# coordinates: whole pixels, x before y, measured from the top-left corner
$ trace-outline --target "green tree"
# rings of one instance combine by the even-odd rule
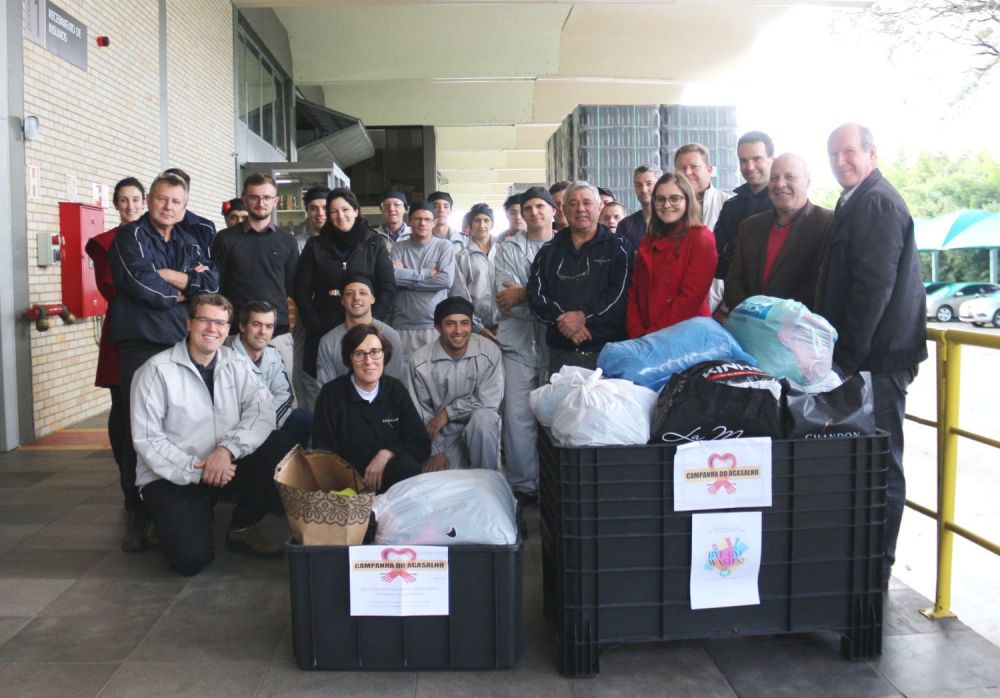
[[[967,47],[972,65],[966,82],[956,86],[960,98],[984,86],[990,74],[1000,62],[1000,0],[880,0],[869,7],[867,11],[888,43],[889,54],[914,46],[925,46],[939,39]]]

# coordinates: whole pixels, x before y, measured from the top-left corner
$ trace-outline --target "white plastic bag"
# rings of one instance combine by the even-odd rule
[[[570,446],[605,445],[629,445],[644,444],[649,441],[653,409],[657,398],[657,392],[622,379],[601,379],[599,370],[570,393],[559,403],[552,425],[552,435],[561,445]]]
[[[838,333],[827,320],[796,301],[760,295],[746,299],[731,311],[725,325],[746,352],[753,356],[761,369],[778,378],[786,378],[805,387],[828,379],[831,370],[834,347]]]
[[[372,508],[377,521],[375,544],[451,545],[460,544],[511,545],[517,542],[516,501],[503,475],[496,471],[473,469],[469,470],[448,470],[422,474],[399,482],[377,497]]]
[[[572,390],[581,385],[596,372],[586,368],[574,366],[563,366],[558,373],[551,374],[550,383],[533,390],[529,395],[529,405],[539,423],[546,427],[551,427],[556,410],[559,404]],[[600,376],[600,368],[597,372]]]

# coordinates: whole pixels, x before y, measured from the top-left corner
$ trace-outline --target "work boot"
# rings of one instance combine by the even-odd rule
[[[146,539],[146,531],[149,520],[146,512],[142,509],[126,510],[126,532],[121,541],[121,549],[125,552],[141,552],[148,549],[148,543]]]
[[[159,535],[158,530],[153,522],[150,520],[146,528],[144,538],[147,544],[151,548],[158,548],[162,546],[162,541]]]
[[[271,557],[280,556],[283,552],[282,546],[267,539],[261,530],[258,523],[252,526],[238,529],[232,528],[228,532],[226,540],[226,549],[235,552],[240,552],[261,557]]]

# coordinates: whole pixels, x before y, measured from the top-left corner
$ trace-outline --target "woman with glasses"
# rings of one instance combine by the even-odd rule
[[[340,290],[347,275],[360,273],[373,280],[375,301],[372,310],[374,317],[384,321],[391,312],[395,293],[395,278],[388,251],[383,241],[359,214],[360,208],[357,198],[349,189],[337,188],[330,192],[326,200],[327,218],[318,235],[309,239],[302,250],[295,277],[293,297],[297,306],[298,320],[305,328],[303,360],[303,375],[296,385],[300,407],[311,408],[321,387],[316,380],[316,364],[318,347],[322,336],[344,321],[345,313]]]
[[[424,462],[429,458],[431,446],[427,432],[404,384],[395,378],[384,374],[384,366],[391,359],[393,347],[374,325],[355,325],[345,334],[341,347],[341,358],[350,371],[325,385],[316,400],[312,448],[334,452],[346,460],[361,473],[369,489],[381,493],[396,483],[421,472]]]
[[[689,182],[685,177],[668,173],[661,176],[654,187],[652,199],[653,213],[647,232],[641,241],[636,254],[633,282],[629,290],[626,317],[626,327],[629,338],[637,338],[694,317],[710,315],[708,295],[717,263],[717,250],[712,232],[702,224],[700,207]]]

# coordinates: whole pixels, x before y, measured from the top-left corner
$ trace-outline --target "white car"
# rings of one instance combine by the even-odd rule
[[[970,323],[977,327],[982,327],[989,323],[1000,329],[1000,291],[988,295],[975,298],[961,304],[959,311],[959,319],[964,322]]]

